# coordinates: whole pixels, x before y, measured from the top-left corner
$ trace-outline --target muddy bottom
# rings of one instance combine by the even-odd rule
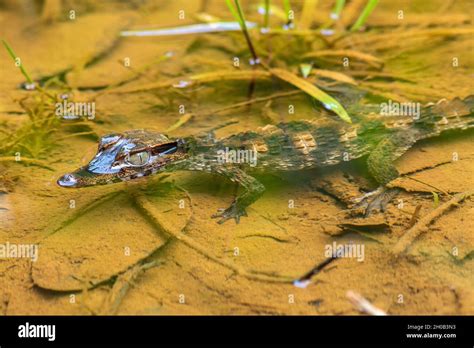
[[[383,211],[366,218],[352,208],[354,199],[378,187],[366,168],[365,157],[335,166],[288,173],[258,173],[257,178],[267,188],[263,196],[250,206],[238,225],[232,220],[220,225],[210,216],[231,203],[237,187],[216,175],[197,172],[179,172],[148,177],[121,183],[70,190],[56,185],[58,177],[88,163],[96,152],[98,139],[105,134],[140,128],[153,128],[174,137],[194,135],[222,125],[214,134],[218,138],[280,122],[325,117],[319,104],[293,86],[268,76],[231,78],[232,72],[256,69],[248,63],[250,56],[242,32],[156,37],[120,37],[122,30],[192,25],[200,21],[199,13],[208,13],[227,21],[234,20],[222,1],[146,1],[132,6],[111,1],[73,5],[76,16],[71,20],[69,7],[60,8],[58,18],[51,19],[39,9],[23,8],[14,0],[0,8],[0,35],[12,46],[33,79],[42,81],[44,90],[53,95],[67,94],[67,99],[94,103],[94,116],[65,121],[54,116],[54,104],[40,90],[28,91],[20,87],[25,78],[1,46],[0,119],[0,313],[6,315],[63,314],[176,315],[180,314],[351,315],[362,312],[347,296],[350,291],[361,295],[377,308],[389,314],[474,314],[474,132],[455,129],[436,138],[420,141],[394,163],[401,176],[387,185],[400,190]],[[399,5],[380,4],[367,21],[366,30],[341,37],[330,46],[323,40],[301,34],[289,37],[275,34],[269,40],[254,32],[258,52],[271,52],[270,64],[299,73],[299,65],[310,62],[327,76],[313,80],[339,96],[348,110],[364,103],[378,105],[384,101],[435,103],[442,99],[464,98],[472,94],[473,56],[472,16],[466,15],[469,4],[460,0],[440,14],[441,0],[423,8],[422,1],[402,1]],[[325,261],[340,246],[351,246],[350,253],[323,266],[301,287],[293,283]],[[253,1],[244,5],[250,21],[263,21]],[[312,54],[311,62],[298,57],[325,50],[344,51],[342,56]],[[364,52],[379,61],[355,53],[348,68],[341,61],[347,51]],[[14,255],[20,245],[28,249],[26,257]],[[281,27],[282,18],[271,16],[271,26]],[[327,21],[316,16],[311,30]],[[330,74],[326,71],[337,71],[351,80]],[[302,4],[293,2],[299,18]],[[328,12],[332,4],[320,5]],[[401,7],[405,18],[397,19]],[[234,57],[241,57],[237,68]]]

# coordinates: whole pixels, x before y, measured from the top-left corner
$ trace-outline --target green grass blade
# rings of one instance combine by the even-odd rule
[[[237,11],[233,5],[232,2],[232,0],[226,0],[226,3],[230,11],[236,20],[240,23],[242,29],[243,31],[243,24],[239,15]]]
[[[20,63],[19,67],[21,72],[26,79],[30,84],[34,83],[32,79],[31,79],[29,75],[24,68],[20,58],[16,55],[10,45],[4,40],[2,40],[2,42],[7,51],[14,61],[16,64],[17,59],[20,59]]]
[[[433,191],[431,192],[433,196],[433,201],[434,203],[433,202],[434,208],[435,208],[439,206],[439,195],[435,192]]]
[[[345,5],[345,0],[337,0],[334,8],[331,14],[332,19],[339,19],[341,13],[343,8]]]
[[[242,10],[239,0],[234,0],[234,2],[236,7],[235,9],[230,0],[226,0],[227,5],[235,18],[237,18],[237,19],[240,24],[241,28],[246,40],[251,54],[253,59],[254,63],[258,63],[260,61],[259,60],[253,45],[249,34],[247,28],[245,17]]]
[[[363,26],[366,21],[368,17],[372,12],[378,3],[379,0],[369,0],[359,17],[350,30],[355,31],[359,29]]]
[[[264,21],[264,28],[268,28],[269,27],[269,23],[270,7],[270,0],[265,0],[265,5],[264,10],[265,8]]]
[[[285,11],[287,18],[287,24],[289,24],[293,21],[290,18],[291,5],[290,4],[289,0],[283,0],[284,11]]]
[[[242,28],[243,31],[247,32],[247,29],[245,17],[241,7],[240,2],[239,0],[234,0],[237,9],[237,13],[240,19],[240,21]]]
[[[340,118],[346,122],[351,123],[352,122],[347,112],[344,108],[339,102],[323,91],[317,87],[306,80],[301,78],[294,74],[288,71],[281,69],[273,68],[275,69],[269,69],[270,73],[282,80],[289,83],[305,92],[322,103],[326,108],[336,113]]]

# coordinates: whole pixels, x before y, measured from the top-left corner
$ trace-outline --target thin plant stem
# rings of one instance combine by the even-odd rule
[[[24,68],[20,58],[16,55],[10,45],[4,40],[2,40],[2,42],[9,54],[15,62],[16,63],[17,63],[18,59],[20,63],[18,67],[20,68],[21,72],[28,82],[28,83],[33,84],[34,82]]]
[[[34,84],[36,89],[48,97],[53,100],[57,99],[38,85],[40,84],[34,82],[31,78],[30,76],[24,68],[22,63],[21,60],[15,53],[9,44],[4,40],[2,40],[2,43],[14,61],[17,62],[17,59],[20,59],[19,61],[20,63],[18,67],[19,67],[22,74],[26,79],[28,83],[33,84]]]
[[[343,8],[345,4],[345,0],[337,0],[334,8],[331,14],[331,16],[335,16],[334,17],[333,19],[337,19],[339,18]]]
[[[269,20],[270,4],[270,0],[265,0],[265,6],[264,11],[265,9],[264,20],[264,28],[268,28],[269,26]]]
[[[290,18],[290,14],[291,8],[289,0],[283,0],[284,9],[286,13],[287,17],[287,25],[289,25],[293,22],[292,21]]]
[[[254,63],[258,63],[259,59],[257,55],[251,40],[246,24],[245,16],[244,16],[239,0],[234,0],[234,2],[236,6],[236,8],[235,9],[230,0],[226,0],[227,6],[228,6],[230,11],[240,24],[243,33],[245,38],[254,62]]]
[[[229,9],[233,16],[239,23],[242,29],[242,24],[241,19],[238,13],[235,8],[232,4],[231,0],[226,0],[226,3]]]
[[[378,3],[379,0],[369,0],[362,12],[357,20],[353,25],[350,30],[351,31],[355,31],[359,29],[363,26],[366,21],[368,17],[372,12]]]

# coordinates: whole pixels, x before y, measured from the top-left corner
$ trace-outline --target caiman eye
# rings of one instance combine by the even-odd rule
[[[149,162],[150,156],[148,152],[147,151],[143,151],[131,155],[127,155],[126,159],[125,159],[128,164],[134,166],[141,166],[145,165]]]
[[[177,151],[177,142],[173,142],[171,143],[163,144],[158,146],[153,149],[153,154],[164,155],[171,154]]]

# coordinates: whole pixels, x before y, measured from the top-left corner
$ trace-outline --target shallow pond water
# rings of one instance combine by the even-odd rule
[[[365,1],[349,1],[337,21],[330,18],[335,1],[320,1],[317,8],[311,8],[312,1],[290,1],[293,18],[290,26],[281,3],[274,1],[268,30],[260,30],[265,20],[259,1],[242,1],[251,40],[262,64],[253,64],[248,44],[224,1],[55,1],[33,2],[8,0],[0,8],[0,37],[8,43],[37,87],[32,90],[6,49],[0,49],[0,313],[7,314],[359,314],[348,293],[354,291],[388,314],[474,314],[473,252],[474,240],[474,141],[472,104],[465,102],[473,94],[474,50],[472,5],[467,1],[410,1],[380,2],[359,30],[349,31],[364,7]],[[383,107],[406,106],[411,118],[434,103],[442,126],[457,117],[465,122],[465,130],[454,130],[419,142],[394,163],[401,176],[387,185],[400,191],[384,211],[365,218],[353,208],[353,200],[379,186],[367,169],[366,156],[336,165],[292,171],[259,170],[254,176],[266,187],[264,195],[250,206],[238,225],[232,219],[220,225],[210,215],[230,204],[237,191],[236,185],[218,175],[195,171],[179,171],[154,175],[115,184],[74,189],[59,187],[57,179],[89,163],[96,154],[100,137],[133,129],[153,129],[175,139],[208,134],[219,140],[244,132],[262,132],[278,125],[304,120],[316,120],[313,125],[347,124],[337,112],[340,104],[356,126],[381,115]],[[291,143],[301,152],[321,145],[318,139],[298,139]],[[352,253],[326,264],[327,256],[338,247],[350,246]],[[339,104],[327,104],[310,96],[316,86]],[[129,34],[163,28],[152,36]],[[288,153],[281,160],[290,163],[297,158]],[[208,21],[234,23],[208,27]],[[26,257],[14,255],[22,247]]]

